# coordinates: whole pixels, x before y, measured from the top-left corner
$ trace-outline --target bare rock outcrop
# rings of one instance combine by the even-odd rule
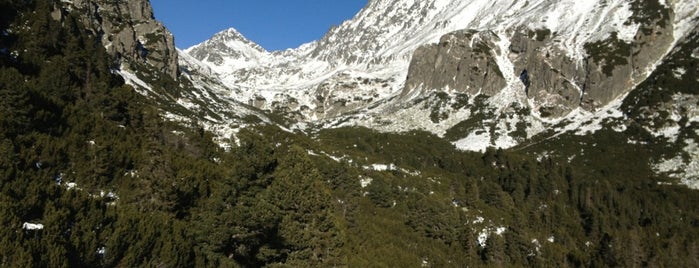
[[[159,22],[154,18],[151,3],[147,0],[127,0],[123,1],[101,0],[74,0],[72,1],[61,1],[53,15],[54,19],[60,20],[64,18],[67,13],[73,11],[79,13],[86,28],[91,30],[94,34],[100,38],[108,53],[116,58],[127,68],[136,69],[138,65],[144,64],[149,67],[176,79],[178,75],[178,57],[173,35]]]
[[[444,35],[438,44],[427,45],[419,48],[414,52],[404,90],[400,96],[404,98],[419,95],[426,91],[434,89],[446,89],[456,92],[474,94],[481,92],[487,95],[495,94],[505,86],[506,82],[494,58],[492,49],[499,39],[495,33],[489,31],[483,32],[468,30],[462,30]]]

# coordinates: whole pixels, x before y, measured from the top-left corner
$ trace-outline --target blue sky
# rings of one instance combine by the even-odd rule
[[[297,47],[302,44],[319,39],[334,25],[339,25],[344,21],[353,17],[360,9],[366,5],[368,0],[199,0],[195,1],[187,0],[151,0],[156,18],[165,24],[168,29],[175,35],[176,46],[184,49],[210,38],[213,34],[232,27],[236,29],[248,38],[270,51]]]

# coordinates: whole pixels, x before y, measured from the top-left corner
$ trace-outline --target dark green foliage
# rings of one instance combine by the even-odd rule
[[[479,95],[474,97],[473,103],[470,107],[471,112],[471,116],[467,119],[457,124],[451,128],[446,131],[445,138],[451,141],[455,141],[465,137],[470,133],[477,129],[481,129],[485,127],[484,120],[487,118],[492,118],[494,115],[494,111],[490,108],[486,102],[489,96],[483,95]]]
[[[469,104],[469,96],[466,94],[456,93],[453,97],[445,92],[438,92],[423,100],[419,100],[424,102],[424,109],[431,109],[430,116],[430,120],[435,123],[438,123],[449,118],[449,114],[453,111],[457,111],[465,107]],[[452,111],[448,110],[447,107],[451,107]]]
[[[547,39],[551,36],[551,30],[544,28],[540,29],[536,29],[535,31],[531,31],[531,29],[528,33],[528,37],[534,39],[535,39],[540,42],[541,42]]]
[[[622,40],[618,39],[616,31],[609,38],[591,43],[586,43],[584,47],[589,57],[597,64],[602,66],[603,73],[608,76],[612,76],[614,69],[618,66],[628,64],[628,59],[631,55],[631,50],[632,44],[626,42]]]
[[[434,101],[425,101],[425,108],[431,108],[430,119],[433,123],[437,123],[448,118],[449,114],[448,111],[443,110],[442,107],[446,106],[446,104],[449,100],[448,94],[444,92],[438,92],[434,97]]]
[[[647,29],[652,30],[652,25],[657,25],[664,28],[669,21],[670,17],[670,9],[666,6],[662,4],[657,0],[635,0],[630,3],[630,8],[633,14],[626,23],[638,23],[643,25],[642,29]]]

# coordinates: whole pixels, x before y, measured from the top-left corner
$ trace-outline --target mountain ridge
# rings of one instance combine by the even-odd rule
[[[445,138],[461,149],[483,151],[488,147],[510,148],[520,145],[552,128],[565,132],[581,132],[575,128],[600,129],[595,125],[612,118],[620,118],[620,102],[638,85],[644,81],[683,38],[693,31],[699,17],[699,5],[691,1],[639,1],[623,0],[608,2],[490,1],[372,1],[353,18],[330,30],[323,38],[294,49],[264,54],[258,65],[220,66],[205,59],[209,52],[195,47],[188,51],[214,70],[221,82],[235,99],[261,109],[291,117],[305,128],[333,128],[345,126],[363,126],[387,132],[425,130]],[[526,84],[519,74],[528,69]],[[243,43],[256,45],[243,37]],[[579,122],[592,119],[592,123]]]
[[[595,85],[586,84],[583,61],[589,61],[585,45],[607,42],[633,43],[641,27],[655,27],[652,20],[645,26],[632,19],[634,1],[616,1],[609,3],[587,2],[583,4],[573,1],[552,4],[545,1],[528,2],[514,1],[499,1],[487,6],[484,1],[458,2],[443,1],[423,2],[404,1],[390,4],[379,1],[372,1],[354,18],[329,31],[322,39],[305,45],[300,48],[273,54],[257,66],[223,67],[217,70],[220,80],[234,91],[241,91],[237,98],[266,110],[282,112],[289,109],[307,120],[314,121],[340,116],[344,113],[356,111],[377,104],[376,96],[369,102],[359,102],[350,109],[340,109],[335,102],[346,104],[353,102],[332,78],[341,75],[347,75],[361,80],[365,78],[391,81],[388,88],[379,90],[359,84],[352,91],[365,99],[378,94],[380,100],[385,100],[405,90],[406,77],[410,77],[408,67],[413,51],[424,44],[439,43],[439,38],[450,32],[463,29],[482,29],[497,22],[503,28],[497,38],[511,39],[520,36],[532,35],[545,41],[540,47],[549,49],[553,53],[567,55],[575,64],[559,63],[571,75],[577,77],[565,78],[573,86],[564,90],[588,94],[593,91],[583,92],[583,88],[590,88]],[[689,1],[679,1],[671,3],[678,9],[677,19],[671,23],[673,27],[665,36],[672,32],[673,40],[680,38],[687,30],[687,22],[697,17],[696,5]],[[393,43],[385,41],[404,31],[410,32],[397,37],[393,42],[407,44],[406,52],[388,53],[385,58],[394,58],[393,63],[378,64],[384,52],[361,52],[366,51],[390,51]],[[596,106],[604,105],[621,94],[595,93],[585,109],[590,110]],[[658,41],[658,51],[650,54],[657,60],[672,47],[672,41]],[[430,31],[427,38],[415,37],[408,26],[417,23],[417,28],[439,28]],[[435,16],[451,12],[453,16],[430,21],[414,14]],[[396,29],[372,34],[373,29],[392,29],[393,18],[399,18]],[[506,74],[517,72],[526,67],[526,62],[515,62],[519,70],[505,71]],[[608,83],[599,87],[611,86],[602,73],[595,83]],[[540,103],[548,96],[561,95],[555,92],[547,92],[536,100]],[[560,117],[573,110],[569,108],[556,112],[556,117]],[[635,68],[651,68],[655,61],[647,58],[648,65]],[[341,97],[326,99],[336,90],[340,93]],[[328,56],[322,53],[338,56],[333,61],[324,61]],[[368,53],[370,61],[362,60],[355,61]],[[294,109],[283,105],[287,102],[296,103]],[[610,63],[600,62],[606,73]],[[641,76],[649,71],[629,71]],[[344,112],[327,114],[328,108]],[[197,51],[198,59],[203,59],[205,52]],[[423,40],[416,42],[405,42],[406,38]],[[496,16],[487,15],[502,13],[503,22]],[[282,107],[272,107],[272,102],[281,103]],[[539,17],[552,17],[541,21],[533,19]],[[660,5],[668,11],[672,6]],[[492,88],[490,92],[498,92],[500,88]],[[559,66],[546,68],[556,71]],[[333,52],[341,48],[343,53]],[[331,82],[326,86],[321,86],[324,82]],[[313,100],[320,97],[324,102]],[[503,51],[511,48],[496,48]],[[597,55],[594,62],[600,63]],[[572,96],[575,92],[563,93]],[[660,17],[663,21],[672,19]],[[565,16],[574,18],[561,19]],[[578,104],[571,102],[568,106]],[[380,23],[375,26],[369,23]]]
[[[262,96],[269,102],[283,100],[283,95],[301,91],[313,92],[313,87],[333,75],[348,69],[357,72],[378,73],[377,69],[390,70],[391,74],[383,74],[383,79],[393,78],[391,91],[381,95],[388,96],[400,90],[407,73],[407,66],[414,50],[423,44],[434,43],[444,34],[461,29],[481,29],[499,19],[478,13],[485,3],[480,1],[454,3],[447,1],[421,2],[404,1],[389,5],[380,1],[372,1],[354,18],[329,31],[322,39],[297,48],[274,54],[278,57],[268,57],[256,67],[247,65],[222,67],[217,72],[221,74],[221,80],[233,88],[237,87],[255,90],[267,90],[281,97],[277,99]],[[627,1],[616,1],[610,4],[565,2],[554,5],[540,1],[525,4],[517,1],[499,1],[480,13],[503,13],[506,20],[502,27],[511,31],[512,26],[521,25],[537,16],[547,16],[531,11],[537,7],[557,18],[528,25],[530,29],[541,29],[560,34],[560,30],[572,32],[571,37],[557,38],[563,41],[558,46],[571,48],[558,50],[579,63],[586,58],[585,43],[576,38],[598,42],[613,31],[619,32],[616,36],[624,43],[633,39],[641,25],[630,20],[631,6]],[[414,13],[428,17],[449,13],[443,10],[451,10],[452,16],[442,20],[435,19],[426,23],[423,17],[416,18]],[[425,34],[413,34],[408,26],[432,28],[439,27]],[[590,21],[584,14],[600,14],[597,20]],[[310,100],[304,100],[306,107],[321,106]],[[574,19],[560,19],[574,9]],[[259,97],[254,94],[239,96],[248,100]],[[531,17],[524,19],[514,15],[527,12]],[[406,48],[393,51],[397,44],[407,44]],[[586,24],[591,24],[584,33],[578,30]],[[205,52],[197,51],[198,59],[203,59]],[[396,63],[379,64],[385,58]],[[690,5],[687,0],[674,5]],[[682,29],[676,29],[675,35],[682,35]],[[393,18],[401,18],[401,22],[395,23]],[[412,26],[416,22],[426,26]],[[683,16],[697,17],[696,13]],[[310,113],[305,118],[315,118]],[[263,109],[273,110],[267,105]],[[560,20],[567,23],[553,23]],[[395,5],[397,9],[388,9]],[[377,28],[389,30],[378,31]],[[406,41],[418,39],[423,41]],[[502,9],[509,10],[509,14]]]

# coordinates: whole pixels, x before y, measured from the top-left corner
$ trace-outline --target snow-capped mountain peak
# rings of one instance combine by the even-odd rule
[[[207,65],[216,73],[225,73],[233,69],[252,67],[262,64],[272,55],[262,47],[244,36],[240,32],[233,28],[229,28],[216,34],[210,39],[204,42],[184,50],[184,52],[191,55]]]

